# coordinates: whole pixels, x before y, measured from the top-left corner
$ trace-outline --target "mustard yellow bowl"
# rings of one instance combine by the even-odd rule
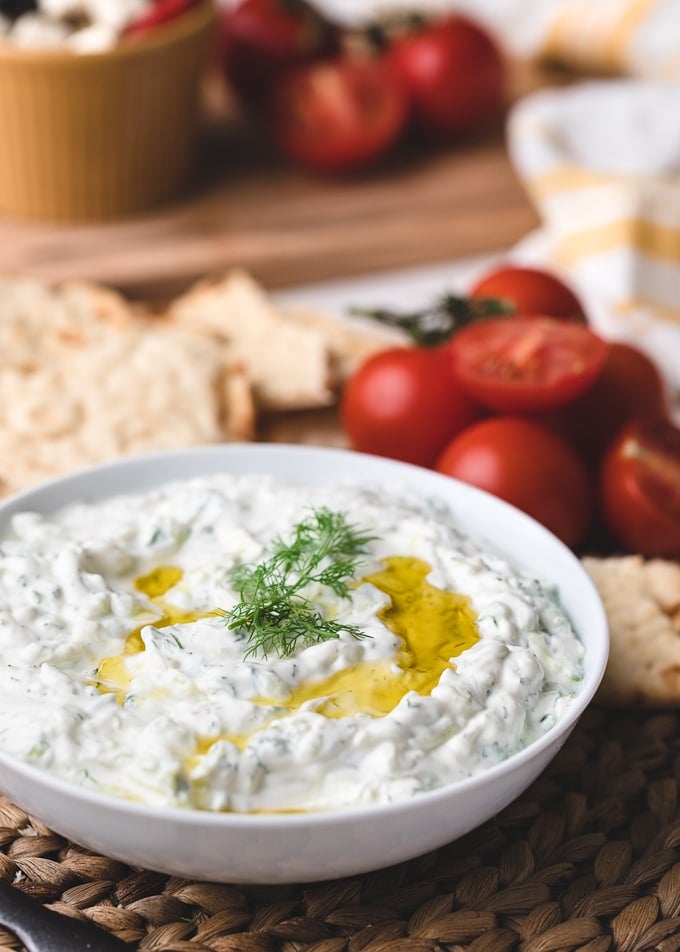
[[[58,50],[27,50],[0,43],[0,211],[36,218],[79,221],[113,218],[140,211],[175,195],[190,175],[197,133],[199,80],[215,15],[213,0],[201,0],[188,12],[141,39],[121,44],[109,51],[92,54]]]

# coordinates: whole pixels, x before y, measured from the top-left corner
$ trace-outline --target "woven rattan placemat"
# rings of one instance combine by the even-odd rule
[[[436,952],[444,950],[548,952],[578,948],[590,952],[680,949],[680,822],[678,791],[680,776],[680,715],[623,712],[589,710],[559,756],[530,790],[491,822],[457,842],[405,864],[349,880],[281,887],[239,887],[192,882],[129,868],[71,845],[6,801],[0,800],[0,876],[68,916],[92,919],[137,948],[173,952]],[[23,948],[14,938],[0,930],[0,951]]]

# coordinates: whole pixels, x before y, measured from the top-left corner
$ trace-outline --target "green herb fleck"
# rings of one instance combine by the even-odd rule
[[[312,582],[329,588],[339,597],[346,598],[349,594],[349,581],[356,577],[357,569],[372,537],[363,533],[348,522],[345,514],[323,507],[311,513],[309,517],[294,526],[291,540],[275,539],[271,556],[260,564],[239,566],[232,576],[240,600],[235,607],[225,614],[229,629],[240,633],[247,642],[246,658],[259,652],[265,659],[272,651],[283,657],[291,655],[300,643],[305,647],[327,640],[337,638],[344,632],[356,638],[364,638],[364,633],[355,626],[343,624],[327,619],[321,607],[314,604],[300,592]]]
[[[154,640],[154,644],[160,649],[165,645],[173,644],[182,651],[185,647],[175,632],[170,628],[156,628],[152,626],[152,637]]]
[[[33,759],[38,759],[42,757],[49,748],[49,743],[47,739],[43,737],[28,751],[28,756]]]

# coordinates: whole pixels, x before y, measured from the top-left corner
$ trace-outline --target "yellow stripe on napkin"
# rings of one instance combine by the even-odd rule
[[[672,322],[680,325],[680,302],[678,307],[655,305],[655,316],[659,319],[665,322]],[[615,309],[617,314],[624,315],[633,314],[648,306],[648,302],[633,298],[624,301],[618,302]]]
[[[551,25],[544,39],[543,52],[548,57],[571,62],[577,61],[586,66],[608,72],[618,72],[627,67],[629,47],[638,29],[659,4],[658,0],[578,0],[568,0]]]
[[[647,220],[631,218],[622,218],[597,227],[571,233],[557,239],[556,250],[561,262],[568,266],[573,266],[583,259],[591,256],[610,252],[619,248],[637,251],[648,256],[680,266],[680,228],[674,228]]]
[[[560,165],[530,179],[526,184],[535,200],[543,201],[563,192],[572,192],[605,184],[610,181],[610,177],[602,173],[597,173],[582,167],[570,165]]]

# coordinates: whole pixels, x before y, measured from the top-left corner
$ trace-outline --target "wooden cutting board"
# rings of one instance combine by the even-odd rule
[[[108,224],[73,227],[18,220],[0,216],[0,270],[25,273],[51,280],[74,278],[102,281],[139,297],[167,298],[201,277],[238,265],[248,268],[269,287],[280,287],[426,262],[447,260],[508,247],[538,223],[505,153],[502,127],[472,143],[433,148],[413,140],[378,170],[346,179],[320,179],[290,167],[277,155],[264,136],[235,117],[217,83],[209,86],[206,128],[193,186],[177,202],[134,219]],[[514,89],[523,91],[544,82],[531,70],[514,68]]]

